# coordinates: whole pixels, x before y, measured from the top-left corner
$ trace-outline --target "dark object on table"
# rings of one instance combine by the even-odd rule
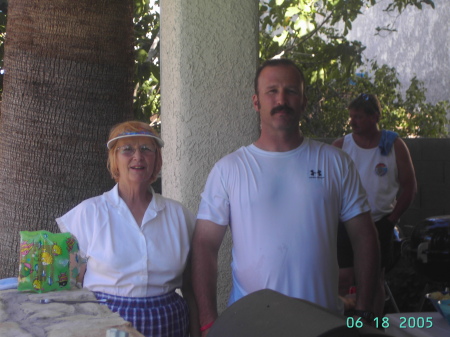
[[[433,282],[441,282],[450,283],[450,215],[427,218],[415,227],[411,236],[409,251],[409,256],[417,273]]]
[[[359,329],[347,327],[347,318],[330,311],[311,302],[289,297],[269,289],[265,289],[250,294],[237,301],[223,312],[216,321],[208,333],[208,337],[281,337],[293,337],[297,336],[308,337],[355,337],[362,336],[367,337],[388,336],[373,327],[365,326]]]

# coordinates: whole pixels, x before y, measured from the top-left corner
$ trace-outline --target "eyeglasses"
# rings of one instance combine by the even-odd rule
[[[116,150],[121,154],[125,156],[130,157],[134,155],[137,149],[136,148],[131,146],[132,145],[123,145],[125,146],[117,147]],[[150,148],[146,145],[142,145],[138,146],[140,153],[144,155],[150,155],[156,152],[156,149],[152,148]]]

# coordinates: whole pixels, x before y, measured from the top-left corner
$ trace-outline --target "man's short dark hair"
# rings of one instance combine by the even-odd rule
[[[361,110],[365,112],[366,114],[371,115],[377,115],[380,119],[381,117],[381,113],[382,111],[380,102],[377,97],[376,95],[362,93],[348,105],[348,110]]]
[[[298,72],[300,76],[301,82],[305,87],[305,79],[303,73],[299,67],[292,61],[288,59],[284,59],[280,58],[281,59],[273,59],[267,60],[261,64],[256,73],[254,81],[254,89],[256,94],[258,94],[258,82],[260,75],[260,74],[264,68],[268,67],[281,66],[291,66],[295,68]]]

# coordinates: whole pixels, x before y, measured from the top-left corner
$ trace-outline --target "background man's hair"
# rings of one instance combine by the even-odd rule
[[[371,115],[377,115],[380,119],[381,117],[381,113],[382,111],[380,102],[377,97],[376,95],[362,93],[349,104],[348,109],[349,110],[361,110],[365,112],[366,114]]]

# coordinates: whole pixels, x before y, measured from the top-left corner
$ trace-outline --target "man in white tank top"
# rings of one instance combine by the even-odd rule
[[[348,108],[353,133],[334,141],[333,145],[348,153],[353,160],[360,175],[362,183],[367,193],[370,206],[372,218],[378,230],[381,252],[381,277],[378,284],[376,298],[378,315],[382,314],[385,300],[384,279],[385,267],[388,267],[391,261],[394,226],[413,201],[416,191],[416,182],[414,170],[410,155],[407,147],[403,140],[394,132],[383,130],[379,130],[378,123],[381,117],[381,106],[377,96],[368,94],[362,94],[351,102]],[[350,287],[355,284],[353,265],[353,252],[344,227],[340,224],[338,238],[338,260],[340,267],[340,295],[344,296]]]

